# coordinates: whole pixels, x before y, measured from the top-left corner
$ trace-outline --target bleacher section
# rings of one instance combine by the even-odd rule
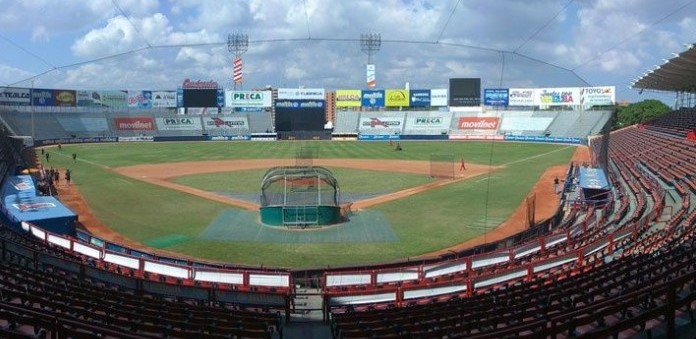
[[[336,111],[335,117],[335,122],[333,134],[341,135],[350,134],[357,134],[358,128],[361,112],[357,111]]]

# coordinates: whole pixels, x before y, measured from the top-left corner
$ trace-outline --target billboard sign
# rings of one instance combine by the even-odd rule
[[[496,117],[459,117],[458,123],[457,125],[459,130],[497,130],[498,128],[500,119]]]
[[[531,88],[510,88],[508,98],[508,106],[535,106],[535,90]]]
[[[434,107],[443,107],[448,105],[448,91],[445,87],[445,89],[431,89],[430,92],[430,98],[431,102],[430,105]]]
[[[431,106],[431,90],[426,89],[424,90],[410,90],[409,95],[409,106],[414,107],[427,107]]]
[[[367,118],[361,118],[359,125],[360,129],[372,129],[377,128],[375,129],[388,128],[401,128],[403,118],[397,118],[375,117],[371,117]]]
[[[363,90],[361,94],[361,103],[363,107],[385,107],[385,90]]]
[[[157,126],[159,130],[164,130],[168,131],[175,130],[202,130],[201,121],[199,117],[173,117],[169,118],[156,118]]]
[[[183,88],[177,88],[176,93],[176,107],[185,107],[184,104],[184,92]]]
[[[409,90],[405,89],[386,89],[385,92],[385,107],[409,107]]]
[[[121,117],[119,118],[114,118],[113,120],[115,128],[120,131],[152,131],[156,129],[154,121],[152,117]]]
[[[188,78],[186,78],[182,83],[182,88],[185,89],[218,89],[219,87],[218,83],[212,80],[206,81],[199,80],[193,81]]]
[[[325,108],[324,100],[282,100],[278,99],[280,100],[275,100],[275,108],[295,109],[316,108]]]
[[[77,103],[77,95],[76,91],[72,90],[63,90],[59,89],[57,90],[53,90],[53,106],[71,107],[75,107]]]
[[[272,101],[272,91],[245,91],[225,90],[225,107],[257,107],[261,108],[266,107],[271,107]]]
[[[152,91],[128,91],[128,107],[137,108],[152,108]]]
[[[542,88],[536,90],[535,101],[535,105],[540,106],[563,106],[580,105],[580,88],[572,87],[566,88]]]
[[[462,107],[480,106],[481,102],[481,78],[454,78],[449,80],[449,106]]]
[[[127,91],[111,90],[113,91],[101,91],[99,94],[99,101],[102,106],[111,107],[121,107],[123,108],[128,107],[128,95]]]
[[[367,88],[372,88],[376,87],[376,69],[375,64],[367,64],[366,67],[366,84]]]
[[[29,88],[0,87],[0,105],[12,105],[16,106],[19,105],[23,106],[27,106],[31,104],[30,99],[31,97]]]
[[[152,91],[152,108],[173,108],[177,107],[177,97],[175,91]]]
[[[484,89],[484,105],[489,106],[508,106],[509,100],[509,89],[505,88],[506,89],[501,88],[499,89]]]
[[[361,107],[361,90],[355,90],[345,89],[343,90],[335,90],[335,101],[336,107]]]
[[[37,88],[31,90],[32,102],[33,106],[53,106],[53,90],[49,89],[35,89]]]
[[[322,88],[278,88],[278,94],[277,99],[296,100],[325,100],[325,90]]]
[[[581,104],[587,107],[596,106],[610,106],[615,104],[615,95],[616,91],[614,86],[603,86],[599,87],[585,87],[580,89],[580,96]]]
[[[236,117],[225,116],[221,117],[203,117],[203,123],[206,129],[206,130],[217,129],[242,129],[248,127],[246,117]]]

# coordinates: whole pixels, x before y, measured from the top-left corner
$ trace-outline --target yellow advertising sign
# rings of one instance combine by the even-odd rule
[[[335,90],[335,99],[336,107],[361,107],[361,90],[355,90],[345,89],[343,90]]]
[[[409,107],[409,90],[403,89],[385,89],[385,107]]]

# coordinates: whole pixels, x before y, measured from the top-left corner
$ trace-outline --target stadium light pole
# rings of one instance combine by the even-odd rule
[[[241,55],[248,51],[248,35],[242,34],[236,33],[238,34],[228,34],[228,39],[227,46],[229,52],[233,53],[234,57],[233,62],[233,79],[234,89],[237,90],[237,84],[240,84],[240,89],[242,82],[242,68]]]
[[[31,131],[32,143],[34,142],[35,136],[35,113],[33,97],[34,85],[34,80],[31,80],[30,102],[31,112]]]
[[[381,34],[377,33],[363,33],[360,40],[361,51],[367,54],[366,79],[366,83],[368,88],[372,88],[376,86],[375,73],[375,69],[373,61],[373,56],[380,50],[381,46]]]

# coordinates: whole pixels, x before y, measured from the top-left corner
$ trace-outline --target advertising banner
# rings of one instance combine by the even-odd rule
[[[58,89],[53,91],[53,96],[52,100],[53,102],[53,106],[70,107],[75,107],[77,103],[77,96],[76,91],[72,90],[66,90]]]
[[[152,91],[152,108],[173,108],[177,107],[176,91]]]
[[[300,100],[325,100],[325,90],[322,88],[278,88],[278,94],[277,99]]]
[[[152,91],[136,91],[132,90],[128,92],[128,107],[137,108],[152,108]]]
[[[119,118],[114,118],[113,121],[115,128],[120,131],[152,131],[156,129],[154,121],[152,117],[121,117]]]
[[[426,90],[420,89],[422,90],[410,90],[409,95],[409,107],[427,107],[431,106],[431,90],[425,89]]]
[[[35,89],[37,88],[31,90],[32,101],[34,106],[53,106],[53,90],[49,89]]]
[[[233,112],[244,113],[257,113],[264,112],[264,108],[262,107],[234,107],[233,110]]]
[[[108,123],[106,118],[100,117],[56,117],[58,121],[65,130],[69,132],[104,132],[109,131]]]
[[[500,119],[496,117],[459,117],[458,123],[457,125],[459,130],[497,130],[498,128]]]
[[[434,107],[443,107],[448,105],[448,91],[445,87],[445,89],[431,89],[430,92],[431,92],[430,97],[431,103],[430,105]]]
[[[505,135],[505,141],[530,142],[558,143],[573,144],[583,144],[583,139],[575,137],[557,137],[535,136],[509,135]]]
[[[295,109],[318,108],[324,109],[325,105],[324,100],[282,100],[278,99],[280,100],[275,100],[275,108]]]
[[[616,91],[614,86],[602,86],[600,87],[587,87],[581,88],[580,92],[580,96],[581,104],[587,107],[596,106],[610,106],[615,104],[615,95]]]
[[[186,113],[190,115],[218,115],[219,113],[219,108],[217,107],[188,107],[190,108],[186,108]]]
[[[102,91],[99,93],[100,97],[100,102],[102,106],[111,107],[122,107],[124,108],[128,106],[128,95],[127,91],[121,91],[115,90],[117,91]]]
[[[203,117],[203,123],[207,131],[208,130],[216,130],[243,129],[248,127],[247,121],[246,117],[233,117],[225,116],[223,117]]]
[[[384,107],[385,103],[385,94],[384,90],[363,90],[361,94],[361,103],[363,107]]]
[[[171,118],[156,118],[156,121],[158,129],[167,131],[176,130],[202,130],[201,121],[199,117],[173,117]]]
[[[542,88],[536,90],[535,101],[535,105],[540,106],[563,106],[580,105],[580,88],[574,87],[569,87],[565,88]]]
[[[370,117],[366,118],[360,118],[359,129],[370,129],[393,128],[391,129],[397,128],[401,128],[404,118],[396,118],[374,117]]]
[[[258,108],[271,107],[272,101],[272,91],[245,91],[225,90],[225,107],[256,107]]]
[[[410,113],[406,122],[406,128],[409,129],[441,130],[445,129],[449,129],[451,120],[451,114],[437,114],[439,113],[432,114],[428,114],[428,112],[422,112],[425,114],[419,115]]]
[[[184,104],[184,92],[183,88],[177,88],[176,93],[176,106],[179,107],[185,107]]]
[[[508,98],[508,106],[535,106],[535,89],[529,88],[510,88]]]
[[[220,88],[216,90],[216,97],[217,107],[224,107],[225,105],[225,96],[224,89],[222,88]]]
[[[376,87],[376,69],[375,64],[367,64],[366,67],[366,84],[367,88],[372,88]]]
[[[358,140],[365,141],[374,141],[395,140],[400,140],[400,135],[372,135],[366,134],[368,135],[360,135],[358,136]]]
[[[509,100],[509,89],[484,89],[484,105],[489,106],[508,106]]]
[[[27,106],[31,104],[30,99],[30,88],[0,87],[0,105]]]
[[[335,101],[336,107],[361,107],[361,90],[356,90],[344,89],[342,90],[335,90]]]
[[[409,90],[403,89],[386,89],[385,92],[385,107],[409,107]]]
[[[77,98],[77,106],[82,107],[101,107],[101,97],[98,91],[78,90],[76,94]]]

